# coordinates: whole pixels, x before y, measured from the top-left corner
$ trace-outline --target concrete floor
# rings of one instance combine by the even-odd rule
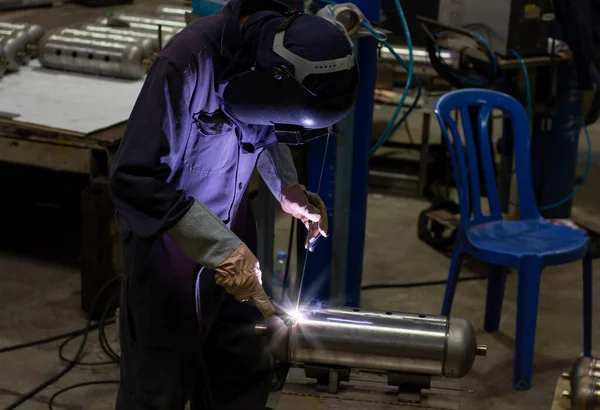
[[[511,410],[550,409],[556,383],[560,373],[568,368],[580,353],[582,345],[581,285],[581,265],[575,264],[545,270],[542,281],[535,354],[533,389],[525,392],[512,391],[512,350],[515,328],[516,294],[516,274],[509,275],[500,332],[492,334],[483,332],[483,319],[486,281],[460,283],[457,291],[453,314],[470,320],[476,328],[479,341],[488,345],[488,357],[478,359],[471,373],[459,382],[461,388],[475,391],[462,394],[461,410]],[[48,221],[57,217],[47,208],[43,215],[24,229],[20,225],[21,238],[37,238],[38,250],[16,249],[4,240],[0,251],[0,348],[73,330],[85,324],[80,308],[79,271],[72,258],[73,248],[66,249],[56,246],[56,238],[64,235],[59,224],[49,226]],[[416,219],[420,211],[428,206],[425,201],[373,194],[369,196],[363,284],[390,283],[444,279],[447,274],[449,260],[416,239]],[[17,397],[64,368],[57,355],[59,342],[0,355],[0,407],[8,406]],[[363,292],[362,303],[365,308],[437,314],[440,310],[444,289],[443,285],[413,289],[371,290]],[[26,410],[46,409],[49,397],[60,389],[75,383],[93,380],[117,380],[119,370],[113,366],[77,368],[19,408]],[[109,410],[114,402],[115,386],[96,386],[70,392],[58,399],[55,409]],[[600,149],[594,155],[595,163],[588,183],[578,195],[576,202],[577,210],[597,215],[600,203],[595,183],[600,180]],[[276,230],[277,249],[284,249],[287,236],[288,218],[278,218]],[[94,332],[90,340],[86,360],[103,360]],[[100,14],[103,9],[70,9],[77,19]],[[600,301],[600,265],[596,260],[594,297]],[[48,22],[40,13],[24,12],[29,21]],[[595,146],[600,147],[600,126],[593,126],[591,131]],[[595,303],[594,329],[600,329],[600,303]],[[66,24],[74,19],[64,15],[53,20],[55,25]],[[3,236],[11,238],[17,231],[7,232],[6,218],[2,224]],[[418,119],[413,119],[413,135],[418,135]],[[72,343],[66,350],[68,356],[74,354],[76,346]],[[596,337],[594,347],[597,354],[600,350],[600,339]]]
[[[460,387],[475,393],[462,393],[461,410],[501,409],[506,410],[550,409],[556,382],[561,372],[568,368],[581,351],[581,268],[579,263],[545,270],[542,283],[536,344],[533,390],[522,392],[512,391],[512,351],[515,323],[516,274],[509,276],[500,332],[489,334],[482,331],[486,281],[460,283],[456,297],[454,315],[469,319],[476,328],[479,342],[489,345],[488,357],[477,359],[471,373],[459,382]],[[77,267],[33,254],[2,249],[0,256],[0,347],[38,339],[73,330],[85,324],[79,305],[79,276]],[[390,283],[443,279],[447,274],[449,260],[416,239],[416,219],[418,213],[428,205],[419,200],[370,194],[369,202],[363,284]],[[57,356],[58,342],[40,347],[22,350],[0,355],[0,406],[6,406],[18,396],[64,368]],[[364,291],[362,296],[364,307],[369,308],[434,314],[439,313],[444,290],[443,285],[424,288]],[[34,410],[46,408],[49,397],[61,388],[81,381],[118,379],[118,369],[113,366],[78,368],[20,408]],[[96,386],[73,391],[62,396],[55,408],[102,410],[111,409],[116,386]],[[279,249],[283,249],[288,227],[288,218],[278,218],[276,239]],[[88,344],[90,350],[85,360],[102,360],[95,333]],[[579,198],[594,197],[598,206],[598,196],[590,193],[591,185],[600,175],[600,167],[595,165],[595,175]],[[600,329],[600,306],[595,304],[594,329]],[[595,298],[600,301],[600,278],[595,276]],[[66,351],[73,356],[76,347],[73,343]],[[595,351],[600,351],[600,340],[596,336]],[[39,235],[43,234],[43,225],[38,225]],[[585,203],[586,208],[592,208],[593,204]],[[600,273],[600,264],[593,270]]]

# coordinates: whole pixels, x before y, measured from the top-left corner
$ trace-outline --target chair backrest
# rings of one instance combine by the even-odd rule
[[[446,94],[437,101],[435,111],[445,141],[449,151],[459,198],[461,214],[461,224],[465,230],[472,225],[499,220],[502,220],[494,169],[494,161],[490,144],[489,125],[491,114],[494,109],[500,110],[509,117],[513,133],[520,212],[523,220],[540,218],[533,191],[530,162],[529,120],[524,107],[515,99],[505,94],[495,91],[476,89],[463,89]],[[481,204],[481,176],[479,163],[481,165],[489,206],[489,214],[483,214]],[[477,111],[477,137],[473,133],[470,111]],[[458,112],[463,133],[459,132],[459,126],[451,115]]]

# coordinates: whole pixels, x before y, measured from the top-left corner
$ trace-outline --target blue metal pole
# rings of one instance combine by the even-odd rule
[[[320,193],[327,206],[332,225],[335,217],[336,224],[344,224],[344,226],[329,226],[332,238],[322,240],[314,253],[309,255],[306,265],[302,295],[303,302],[319,301],[327,304],[333,296],[332,302],[339,305],[356,306],[360,303],[368,186],[368,165],[367,156],[372,143],[372,130],[377,61],[377,41],[371,38],[360,38],[357,43],[357,59],[361,76],[356,103],[353,115],[343,122],[341,140],[330,138]],[[316,141],[308,146],[308,190],[317,190],[326,141]],[[377,21],[380,16],[380,0],[353,0],[370,21]],[[336,170],[339,183],[339,173],[350,180],[343,184],[345,192],[336,191]],[[343,210],[343,215],[332,215],[336,200],[338,204],[336,211]],[[350,150],[345,147],[338,148],[339,142],[351,144]],[[303,269],[304,258],[300,258],[299,270]],[[348,204],[340,204],[340,198],[348,200]],[[336,169],[336,159],[342,162]],[[332,273],[332,266],[336,268]]]
[[[367,156],[372,144],[372,136],[374,101],[374,91],[376,83],[377,67],[377,42],[373,37],[359,39],[357,57],[361,78],[357,95],[357,102],[355,108],[353,150],[350,193],[349,231],[348,240],[346,294],[346,306],[359,306],[360,302],[366,223],[368,184],[368,165]],[[379,0],[351,0],[360,7],[367,19],[373,22],[379,21],[381,8]]]

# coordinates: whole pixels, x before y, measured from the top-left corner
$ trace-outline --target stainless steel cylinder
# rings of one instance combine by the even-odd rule
[[[155,15],[160,18],[174,20],[178,21],[185,22],[185,17],[186,13],[190,13],[192,9],[185,8],[169,5],[159,5],[155,11]]]
[[[26,65],[30,61],[31,57],[34,53],[34,51],[31,47],[28,36],[22,31],[14,29],[6,29],[0,28],[0,36],[8,37],[14,39],[16,45],[14,46],[22,50],[23,55],[20,59],[22,65]]]
[[[7,71],[18,71],[21,65],[23,65],[24,61],[27,61],[27,56],[25,52],[25,45],[13,37],[0,34],[0,52],[5,63]]]
[[[158,42],[155,40],[144,38],[111,34],[109,33],[103,33],[78,29],[68,28],[63,28],[56,32],[57,35],[67,37],[76,37],[108,42],[113,42],[137,45],[141,48],[145,56],[151,57],[154,52],[158,49]]]
[[[184,21],[178,21],[158,18],[154,16],[150,15],[139,15],[123,13],[117,13],[112,16],[110,16],[108,21],[120,21],[130,23],[147,24],[149,25],[178,28],[181,29],[187,25]]]
[[[353,368],[433,375],[461,378],[470,371],[476,355],[485,355],[486,347],[477,345],[474,329],[470,323],[463,319],[436,316],[342,308],[332,309],[319,309],[301,308],[294,327],[286,327],[280,318],[269,319],[266,328],[258,326],[255,332],[267,334],[274,357],[280,361],[299,364],[310,364],[340,366]]]
[[[574,388],[569,392],[563,392],[563,395],[570,398],[571,406],[571,410],[600,410],[600,379],[598,378],[586,376],[583,376],[576,380]]]
[[[96,24],[122,29],[133,29],[137,31],[144,31],[152,33],[159,33],[159,27],[158,25],[142,23],[130,22],[119,20],[110,19],[105,17],[103,17],[96,20],[95,21]],[[173,35],[180,31],[183,27],[160,26],[160,30],[163,35],[168,34]]]
[[[569,376],[571,380],[575,380],[582,376],[587,375],[591,372],[600,372],[600,360],[594,358],[588,357],[580,357],[574,364],[571,371]]]
[[[110,34],[121,36],[129,36],[142,39],[148,39],[153,41],[157,50],[169,42],[173,35],[172,33],[164,33],[161,38],[162,44],[159,45],[159,37],[157,31],[151,32],[126,28],[119,28],[96,24],[85,24],[80,27],[87,31]]]
[[[41,41],[39,59],[42,65],[49,68],[106,76],[118,77],[132,79],[138,79],[144,76],[148,69],[151,61],[139,45],[77,37],[67,37],[54,33],[44,37]]]
[[[11,29],[25,32],[28,37],[31,44],[37,44],[45,34],[45,30],[42,26],[35,24],[24,23],[12,22],[0,21],[0,29]]]

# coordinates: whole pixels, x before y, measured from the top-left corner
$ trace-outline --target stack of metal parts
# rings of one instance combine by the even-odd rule
[[[562,376],[570,380],[570,391],[563,391],[563,396],[569,398],[571,403],[571,410],[600,410],[600,359],[588,357],[581,357],[575,363],[570,373],[564,373]]]
[[[0,21],[0,78],[8,71],[10,72],[18,71],[20,67],[27,64],[32,58],[37,56],[38,43],[44,34],[44,28],[38,25],[32,24],[14,22]]]
[[[69,27],[57,29],[43,38],[40,44],[40,62],[44,67],[96,75],[136,80],[144,77],[161,48],[177,33],[187,25],[183,20],[188,9],[174,6],[159,6],[153,15],[142,15],[127,13],[119,13],[82,24],[76,28]]]

